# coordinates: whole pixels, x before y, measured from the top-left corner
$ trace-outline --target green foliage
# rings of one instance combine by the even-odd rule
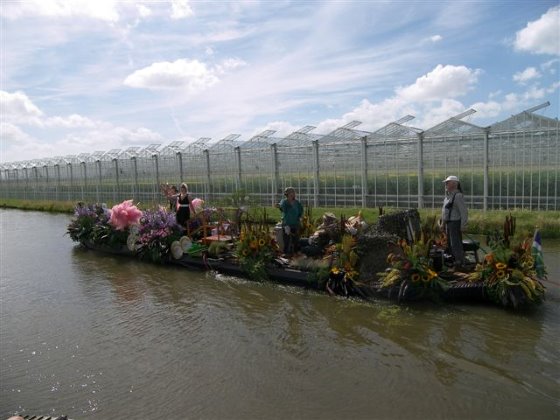
[[[527,238],[515,246],[511,246],[508,240],[496,232],[488,242],[492,251],[486,255],[483,263],[477,265],[474,272],[468,276],[468,281],[483,281],[486,295],[493,301],[506,307],[510,306],[516,308],[523,305],[543,303],[545,290],[538,278],[535,268],[535,261],[531,251],[531,238]]]
[[[397,300],[400,301],[408,296],[438,298],[448,287],[446,282],[430,267],[429,251],[434,239],[421,237],[416,239],[410,245],[403,239],[392,245],[392,252],[387,256],[387,262],[391,265],[386,271],[378,274],[381,281],[382,288],[389,289],[389,294],[393,289],[398,289]]]
[[[246,223],[241,226],[239,239],[236,245],[235,254],[243,271],[253,280],[266,280],[268,277],[266,270],[267,265],[274,260],[279,250],[276,242],[269,232],[267,224],[262,222],[259,224],[250,224]]]

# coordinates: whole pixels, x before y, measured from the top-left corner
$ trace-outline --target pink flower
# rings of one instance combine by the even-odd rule
[[[191,201],[192,208],[196,214],[203,210],[204,202],[205,201],[199,198],[196,198]]]
[[[142,215],[142,211],[132,204],[132,200],[126,200],[119,204],[112,207],[111,216],[109,222],[116,230],[124,230],[128,227],[132,225],[138,224]]]

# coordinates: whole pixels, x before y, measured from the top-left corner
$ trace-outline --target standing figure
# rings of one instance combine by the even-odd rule
[[[446,195],[443,202],[442,211],[442,228],[447,236],[449,246],[454,259],[455,268],[461,268],[464,264],[464,254],[462,242],[462,233],[465,229],[468,221],[468,213],[460,183],[458,177],[453,175],[448,177],[443,181],[445,184]]]
[[[175,212],[176,212],[177,201],[179,194],[176,186],[174,185],[169,185],[167,182],[166,184],[162,184],[160,185],[160,189],[162,193],[168,201],[169,205],[169,210]]]
[[[276,206],[282,211],[282,222],[284,247],[283,251],[286,256],[290,256],[299,250],[299,238],[301,223],[301,218],[303,215],[303,206],[296,198],[295,188],[289,187],[284,190],[284,197]]]
[[[190,218],[191,199],[188,193],[188,188],[186,183],[182,183],[180,187],[180,191],[177,197],[176,213],[176,217],[177,223],[181,226],[185,228],[187,227],[187,223]]]
[[[167,196],[169,203],[169,207],[170,211],[176,211],[177,207],[177,203],[179,195],[177,188],[175,185],[174,185],[169,188],[169,191]]]

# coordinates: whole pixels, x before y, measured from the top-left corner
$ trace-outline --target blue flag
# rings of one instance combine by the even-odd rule
[[[545,278],[546,274],[544,261],[542,249],[542,244],[540,232],[536,228],[533,240],[532,249],[532,254],[534,261],[534,265],[536,273],[539,278]]]

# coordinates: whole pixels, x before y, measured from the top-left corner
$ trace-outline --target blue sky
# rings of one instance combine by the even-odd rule
[[[552,104],[538,112],[542,115],[558,118],[560,77],[560,7],[558,1],[298,1],[194,1],[32,0],[20,1],[2,0],[0,7],[1,31],[0,105],[1,129],[0,162],[12,162],[110,150],[211,137],[215,142],[235,132],[243,140],[267,129],[277,130],[276,136],[286,135],[308,124],[317,127],[312,133],[323,134],[354,120],[361,121],[360,130],[373,131],[408,114],[417,117],[407,124],[424,130],[472,107],[478,112],[466,118],[474,124],[485,126],[548,100]]]

